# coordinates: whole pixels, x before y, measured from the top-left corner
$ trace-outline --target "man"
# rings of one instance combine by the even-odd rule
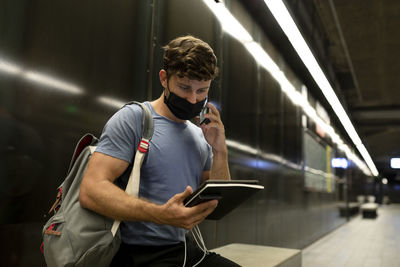
[[[154,123],[154,131],[146,161],[142,166],[140,183],[139,198],[130,197],[120,188],[125,188],[129,173],[128,168],[132,161],[141,136],[141,108],[136,105],[130,105],[123,108],[110,119],[105,126],[97,148],[90,161],[81,186],[80,195],[80,202],[82,206],[109,217],[122,221],[121,227],[122,243],[119,251],[110,266],[182,266],[184,262],[190,267],[203,259],[199,266],[238,266],[213,252],[204,256],[203,251],[193,242],[185,242],[185,232],[201,222],[218,205],[217,200],[209,201],[190,208],[184,207],[183,201],[203,181],[209,179],[230,179],[227,157],[224,127],[217,109],[210,103],[205,104],[212,112],[204,116],[211,121],[199,127],[187,120],[199,115],[206,101],[211,82],[217,75],[217,60],[210,46],[201,40],[188,35],[172,40],[164,49],[164,68],[159,72],[160,82],[164,89],[161,97],[151,102],[145,102],[152,112]]]

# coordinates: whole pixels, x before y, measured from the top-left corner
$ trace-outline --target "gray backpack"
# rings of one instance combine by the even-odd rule
[[[48,267],[74,266],[85,267],[107,267],[118,250],[121,240],[119,229],[119,222],[81,207],[79,201],[79,188],[90,158],[98,142],[97,138],[90,134],[85,134],[78,143],[74,152],[69,168],[67,176],[64,181],[59,187],[56,201],[51,208],[49,213],[54,212],[54,214],[47,222],[44,226],[42,231],[43,241],[41,248],[45,258]],[[135,102],[127,104],[137,104],[141,106],[143,110],[142,123],[142,138],[135,155],[134,163],[130,177],[125,191],[132,196],[138,196],[138,192],[140,179],[140,169],[145,155],[148,149],[149,142],[152,136],[154,128],[151,112],[147,106],[141,103]]]

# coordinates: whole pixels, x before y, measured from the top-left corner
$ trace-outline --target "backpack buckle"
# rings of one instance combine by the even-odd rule
[[[149,144],[147,140],[142,139],[139,144],[138,149],[141,153],[147,153],[149,146]]]

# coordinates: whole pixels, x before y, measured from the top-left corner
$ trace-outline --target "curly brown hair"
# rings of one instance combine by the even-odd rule
[[[163,47],[164,51],[163,61],[165,69],[169,77],[175,74],[179,77],[186,77],[193,80],[213,80],[218,74],[217,59],[212,48],[205,42],[197,38],[190,35],[186,35],[172,40],[167,45]]]

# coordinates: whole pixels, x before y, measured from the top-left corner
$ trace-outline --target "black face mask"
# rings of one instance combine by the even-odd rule
[[[168,87],[169,92],[169,96],[168,99],[164,93],[164,102],[173,114],[178,118],[182,120],[189,120],[195,117],[200,113],[204,106],[206,99],[207,101],[207,96],[203,101],[193,104],[191,103],[185,99],[178,96],[172,92],[171,92]]]

